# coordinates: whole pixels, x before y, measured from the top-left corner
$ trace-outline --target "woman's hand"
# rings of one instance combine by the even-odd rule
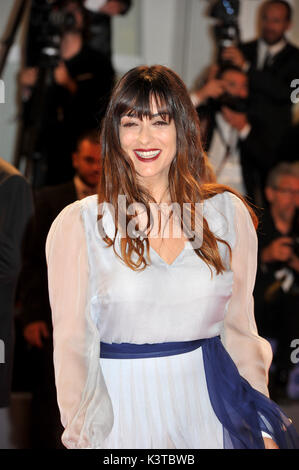
[[[279,448],[273,439],[266,437],[265,438],[264,436],[263,441],[264,439],[265,449],[279,449]]]

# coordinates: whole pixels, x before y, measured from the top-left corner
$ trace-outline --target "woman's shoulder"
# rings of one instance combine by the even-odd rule
[[[217,211],[221,214],[222,213],[233,216],[237,213],[249,214],[248,207],[244,201],[243,196],[239,196],[233,192],[229,191],[230,190],[225,190],[209,197],[204,200],[204,207],[206,211],[212,210]]]
[[[72,203],[68,205],[62,210],[58,216],[61,217],[65,217],[77,214],[88,212],[96,212],[97,208],[97,195],[95,194],[96,195],[89,196],[79,200],[77,200]]]
[[[96,218],[97,206],[97,195],[92,195],[94,196],[89,196],[83,199],[74,201],[63,208],[56,217],[53,222],[51,227],[53,232],[53,229],[59,226],[75,227],[76,226],[81,225],[83,219],[90,213],[95,214]]]
[[[98,200],[98,196],[99,195],[95,194],[84,198],[79,201],[77,201],[79,204],[81,210],[84,211],[95,211],[97,210]]]
[[[232,192],[225,190],[214,195],[204,200],[203,207],[203,214],[208,223],[210,228],[217,236],[224,237],[228,236],[229,234],[233,235],[235,231],[235,225],[236,215],[241,213],[250,215],[248,210],[242,199]]]
[[[227,190],[225,190],[203,200],[204,212],[218,212],[220,216],[222,214],[229,214],[233,215],[236,209],[237,208],[243,206],[245,210],[245,205],[242,200],[235,194]]]

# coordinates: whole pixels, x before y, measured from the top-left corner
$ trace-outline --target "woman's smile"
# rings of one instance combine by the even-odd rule
[[[159,158],[160,154],[161,154],[161,150],[157,149],[147,149],[149,150],[143,149],[135,149],[134,152],[138,160],[145,162],[150,162],[154,161]]]

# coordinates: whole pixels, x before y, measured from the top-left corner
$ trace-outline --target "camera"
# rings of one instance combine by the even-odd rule
[[[236,112],[243,113],[247,113],[248,109],[248,101],[247,99],[236,96],[234,96],[228,93],[225,93],[218,98],[218,103],[220,106],[225,106]]]
[[[29,63],[34,63],[34,65],[56,65],[59,59],[61,38],[65,32],[72,30],[76,27],[76,19],[73,13],[65,9],[67,2],[64,0],[33,0],[32,2],[29,21],[29,25],[27,46],[29,58]]]
[[[239,37],[239,28],[238,24],[239,6],[239,0],[216,0],[212,5],[209,12],[209,16],[216,19],[217,23],[214,27],[214,33],[217,45],[219,50],[218,55],[219,59],[217,60],[224,65],[220,58],[222,49],[226,47],[233,46],[238,46],[240,40]]]

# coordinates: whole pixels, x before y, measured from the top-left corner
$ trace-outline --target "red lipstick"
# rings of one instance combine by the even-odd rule
[[[144,162],[150,162],[154,161],[158,159],[161,153],[161,150],[159,149],[135,149],[134,152],[135,155],[138,160]]]

